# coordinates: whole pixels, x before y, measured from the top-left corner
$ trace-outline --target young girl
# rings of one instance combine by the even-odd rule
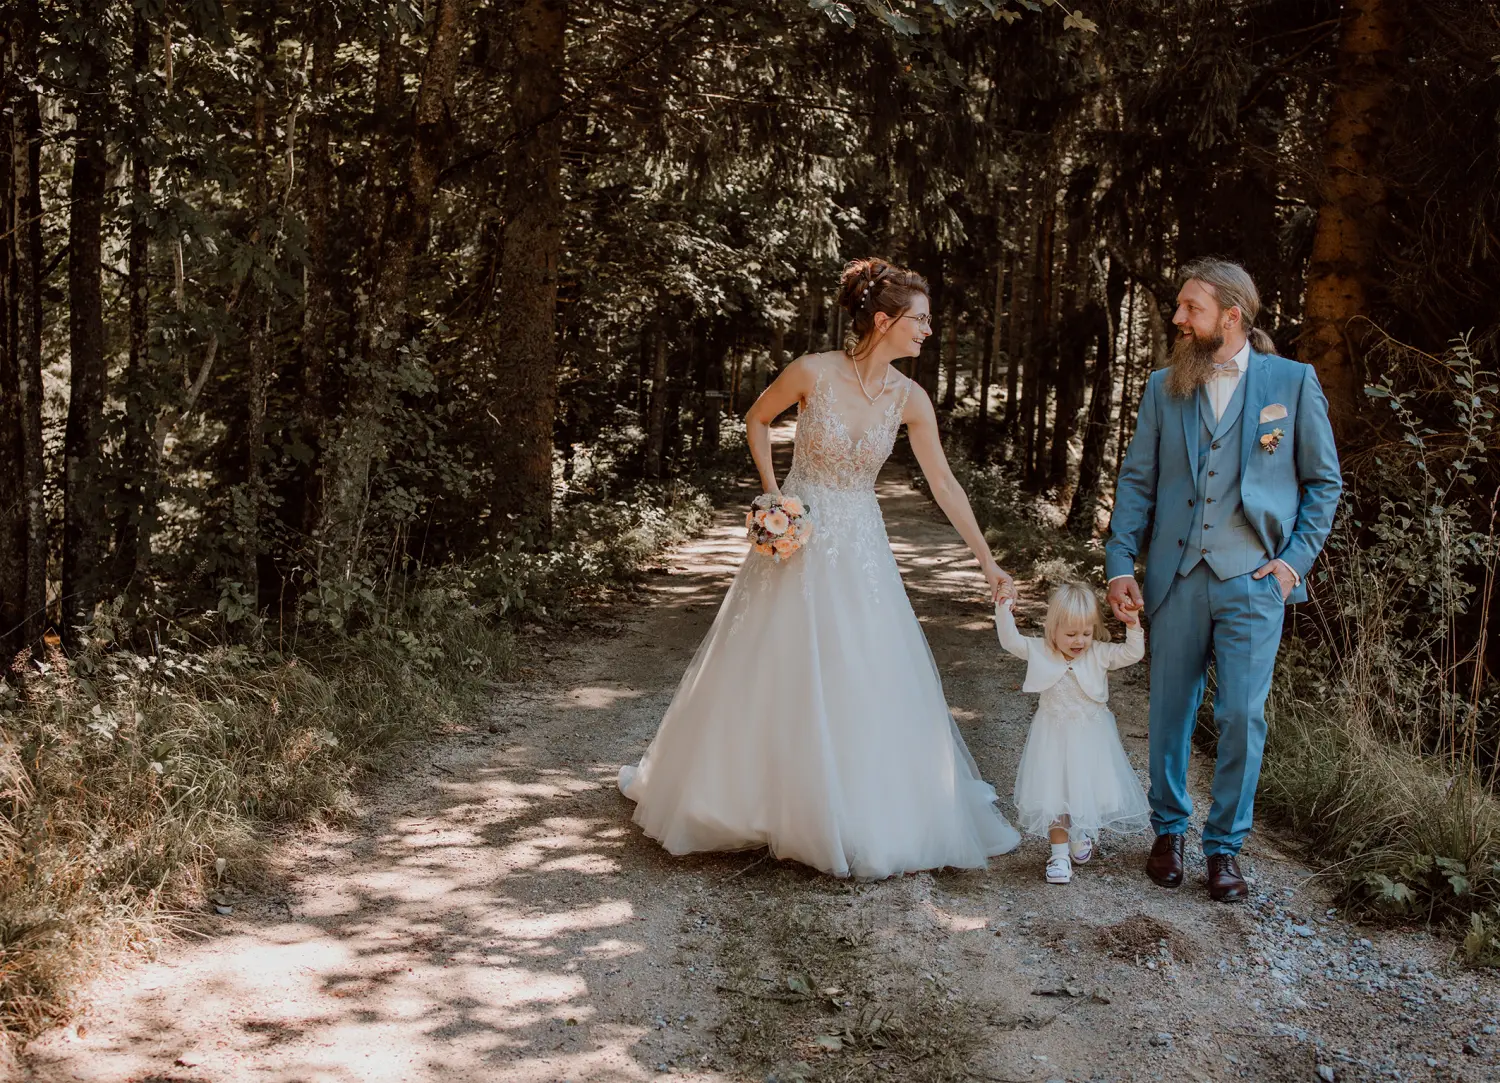
[[[996,604],[996,620],[1000,644],[1011,654],[1028,662],[1023,691],[1041,694],[1018,770],[1014,794],[1022,832],[1047,836],[1052,846],[1045,877],[1049,883],[1066,884],[1072,879],[1072,864],[1088,862],[1101,829],[1134,833],[1149,823],[1149,806],[1120,742],[1113,714],[1108,708],[1108,671],[1137,663],[1144,655],[1144,635],[1136,613],[1130,613],[1125,644],[1111,645],[1095,592],[1084,582],[1067,582],[1058,587],[1050,597],[1043,638],[1024,638],[1017,630],[1009,597]]]

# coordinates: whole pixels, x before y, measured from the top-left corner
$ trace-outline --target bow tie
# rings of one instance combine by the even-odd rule
[[[1239,367],[1232,359],[1231,361],[1220,363],[1212,363],[1212,369],[1211,378],[1215,378],[1223,376],[1236,375],[1239,373]]]

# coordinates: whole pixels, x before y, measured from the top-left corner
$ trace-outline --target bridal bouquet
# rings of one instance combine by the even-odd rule
[[[746,517],[747,532],[756,551],[778,562],[789,557],[806,543],[812,534],[813,528],[806,505],[796,497],[777,494],[761,494],[754,501]]]

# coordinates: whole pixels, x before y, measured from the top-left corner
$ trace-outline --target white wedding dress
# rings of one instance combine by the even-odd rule
[[[893,446],[911,382],[898,375],[885,412],[857,439],[846,426],[828,380],[820,373],[814,392],[799,410],[793,464],[781,490],[806,502],[816,529],[806,546],[781,563],[750,550],[640,764],[620,770],[619,789],[637,805],[633,819],[672,854],[768,847],[777,858],[796,860],[832,875],[876,878],[944,866],[976,868],[1019,845],[1019,835],[994,806],[995,792],[980,776],[945,702],[933,656],[903,588],[874,490],[875,479]]]

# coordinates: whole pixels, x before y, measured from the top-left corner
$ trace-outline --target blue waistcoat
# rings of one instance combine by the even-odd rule
[[[1241,495],[1241,434],[1247,382],[1242,376],[1221,418],[1215,421],[1207,390],[1200,388],[1196,396],[1200,426],[1196,472],[1196,495],[1191,522],[1177,574],[1188,575],[1200,562],[1205,562],[1218,578],[1227,579],[1253,571],[1272,558],[1246,518]]]

